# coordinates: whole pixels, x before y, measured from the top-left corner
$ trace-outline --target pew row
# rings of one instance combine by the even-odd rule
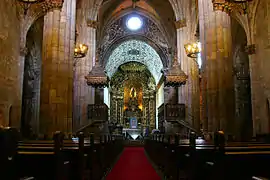
[[[0,163],[6,165],[0,170],[1,174],[0,177],[4,179],[14,180],[25,179],[29,179],[46,180],[50,179],[59,180],[84,180],[88,179],[95,180],[101,180],[113,165],[117,157],[123,150],[122,136],[101,136],[98,141],[94,140],[94,134],[89,137],[85,137],[83,133],[80,133],[76,139],[70,140],[64,140],[62,133],[60,132],[56,132],[52,141],[18,141],[17,139],[16,131],[12,130],[1,130],[0,135],[1,151]]]
[[[146,140],[145,147],[146,152],[155,165],[156,165],[166,178],[175,180],[182,179],[233,179],[270,179],[270,173],[269,169],[270,161],[270,144],[236,143],[231,144],[223,142],[224,143],[215,142],[214,144],[198,142],[196,144],[196,137],[190,137],[189,144],[185,143],[181,144],[181,141],[177,135],[172,138],[171,136],[167,137],[163,135],[158,135]]]

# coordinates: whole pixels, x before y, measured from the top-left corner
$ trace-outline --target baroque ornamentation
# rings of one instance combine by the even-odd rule
[[[256,45],[254,44],[250,44],[252,45],[248,45],[245,47],[245,51],[250,55],[257,53],[256,52]]]
[[[90,71],[89,75],[85,77],[87,81],[87,83],[89,86],[98,87],[107,87],[109,82],[108,78],[104,70],[104,68],[97,63],[93,68],[91,72]]]
[[[50,11],[54,9],[61,9],[63,5],[64,1],[65,0],[47,0],[43,3],[42,4],[42,10],[45,12]]]
[[[100,48],[100,61],[104,60],[105,56],[109,49],[112,45],[113,44],[119,40],[123,39],[125,37],[137,35],[141,36],[151,41],[156,44],[165,56],[166,56],[168,60],[170,56],[169,45],[169,44],[161,30],[158,27],[154,22],[147,18],[143,17],[141,17],[142,20],[144,24],[142,28],[140,30],[136,31],[130,31],[126,26],[126,21],[128,17],[129,16],[125,16],[115,21],[111,24],[107,26],[107,27],[104,31],[103,40],[102,38],[99,46]]]
[[[155,82],[158,83],[161,76],[161,71],[163,68],[163,64],[159,56],[155,50],[149,45],[146,43],[142,41],[136,40],[129,40],[120,44],[112,53],[109,57],[108,61],[105,67],[107,73],[110,78],[111,78],[118,69],[119,66],[125,63],[130,62],[138,62],[143,64],[146,65],[149,70],[152,74],[155,79]],[[135,52],[135,51],[138,53],[132,53],[132,51]]]
[[[176,29],[180,29],[187,26],[186,21],[186,19],[182,19],[175,22]]]
[[[178,63],[177,59],[175,57],[173,66],[170,68],[165,69],[163,70],[164,78],[164,85],[168,87],[170,86],[174,87],[178,87],[182,85],[186,84],[186,83],[188,76],[181,70],[181,66]]]
[[[240,3],[230,2],[232,1],[226,0],[213,0],[214,11],[223,11],[227,13],[228,14],[232,13],[233,12],[237,12],[241,14],[246,14],[246,4],[242,4],[244,3],[248,3],[248,1],[252,1],[251,0],[247,0],[247,2]]]
[[[98,22],[94,20],[88,19],[87,22],[87,26],[92,28],[96,29],[98,25]]]

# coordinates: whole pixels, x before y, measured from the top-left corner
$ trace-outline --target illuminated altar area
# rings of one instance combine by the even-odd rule
[[[146,66],[140,63],[136,62],[129,62],[120,66],[117,71],[112,78],[111,82],[110,105],[110,120],[116,123],[121,125],[124,129],[140,129],[141,131],[146,128],[155,129],[156,120],[155,91],[155,81],[153,77]]]

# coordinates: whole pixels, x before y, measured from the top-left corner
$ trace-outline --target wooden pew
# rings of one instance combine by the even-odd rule
[[[59,132],[55,134],[54,141],[30,141],[20,142],[15,138],[10,138],[15,135],[11,135],[11,130],[4,130],[0,137],[2,147],[2,151],[10,153],[1,153],[1,164],[7,164],[6,168],[0,170],[1,172],[0,177],[6,177],[11,180],[24,178],[47,179],[97,179],[97,180],[101,179],[109,168],[116,156],[121,152],[123,148],[121,140],[109,137],[107,137],[107,140],[100,143],[95,142],[92,134],[89,141],[86,140],[83,133],[80,133],[78,142],[63,140],[63,135]]]
[[[170,136],[166,138],[168,140],[161,140],[156,136],[151,139],[146,141],[145,149],[151,159],[160,169],[167,178],[172,179],[186,178],[193,179],[235,179],[237,176],[246,179],[250,179],[254,176],[260,176],[269,178],[270,176],[267,166],[262,165],[268,163],[268,167],[270,165],[270,145],[262,144],[241,144],[225,145],[224,139],[219,137],[220,141],[213,144],[196,144],[196,135],[194,134],[190,136],[189,144],[180,144],[177,135],[174,137]],[[175,142],[171,142],[173,138]]]

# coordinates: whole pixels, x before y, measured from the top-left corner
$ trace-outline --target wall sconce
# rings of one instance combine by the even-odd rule
[[[193,58],[197,58],[199,53],[201,52],[201,44],[198,42],[194,43],[189,43],[184,45],[185,50],[188,57]]]
[[[88,50],[88,46],[84,44],[79,44],[79,46],[75,47],[74,52],[74,57],[77,58],[82,58],[86,56]]]

